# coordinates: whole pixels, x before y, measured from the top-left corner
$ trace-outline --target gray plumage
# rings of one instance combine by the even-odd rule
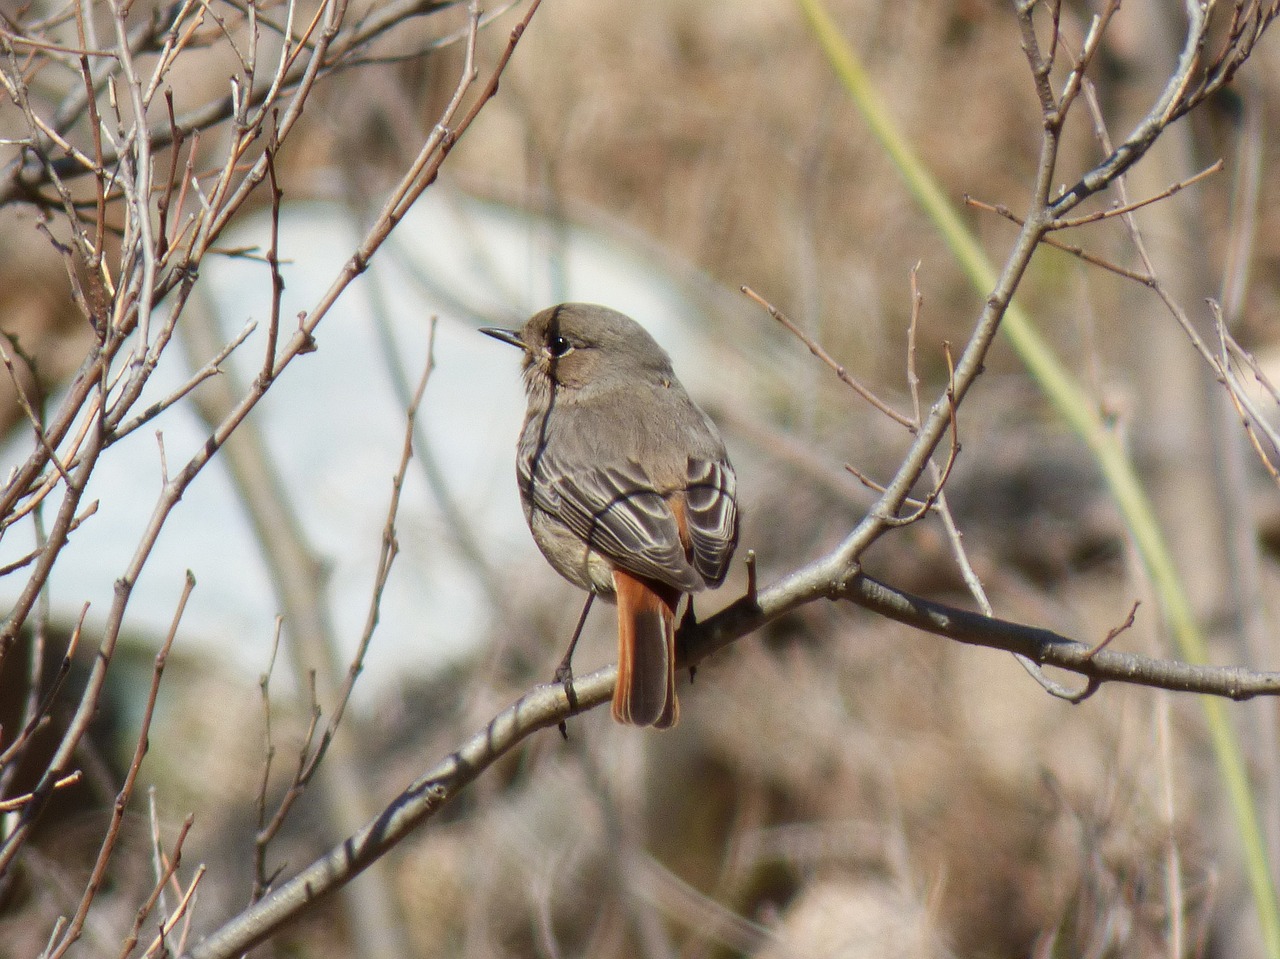
[[[519,331],[489,329],[484,332],[522,348],[528,408],[518,445],[517,468],[522,507],[535,540],[552,566],[568,580],[609,600],[615,598],[617,570],[649,583],[670,608],[670,621],[680,596],[719,585],[726,575],[737,539],[736,477],[717,429],[676,380],[668,355],[638,323],[616,311],[597,305],[569,303],[535,314]],[[665,643],[668,673],[674,673],[674,652],[669,634]]]

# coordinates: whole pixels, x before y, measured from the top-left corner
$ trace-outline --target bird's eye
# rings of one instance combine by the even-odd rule
[[[547,351],[552,357],[557,358],[562,357],[573,350],[573,345],[568,339],[559,335],[550,338],[547,345]]]

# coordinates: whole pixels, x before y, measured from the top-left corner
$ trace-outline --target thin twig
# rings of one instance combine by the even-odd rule
[[[184,950],[190,927],[191,909],[198,886],[206,872],[206,866],[202,863],[197,868],[173,914],[164,921],[156,938],[143,956],[148,957],[156,955],[170,956],[177,952]],[[184,925],[182,934],[172,950],[167,947],[167,937],[181,920]]]
[[[91,906],[105,878],[106,869],[114,851],[121,827],[141,766],[149,745],[149,733],[163,672],[187,602],[195,586],[194,576],[188,571],[169,631],[155,657],[150,688],[139,725],[139,731],[133,756],[114,804],[112,818],[104,837],[96,861],[77,910],[56,948],[49,954],[49,959],[60,959],[79,937]]]
[[[264,744],[263,767],[255,804],[257,819],[257,834],[263,837],[267,822],[266,810],[267,794],[276,749],[273,740],[271,716],[270,680],[273,674],[279,652],[284,618],[277,616],[273,636],[272,648],[267,666],[260,678],[259,684],[263,714]],[[255,842],[253,886],[250,901],[257,902],[269,888],[275,877],[267,875],[265,859],[271,836],[267,836],[265,841]]]
[[[271,818],[266,824],[259,827],[254,838],[254,857],[255,869],[254,884],[251,901],[258,901],[274,883],[282,867],[269,875],[265,864],[270,845],[283,827],[295,803],[300,799],[316,768],[310,761],[322,713],[316,694],[316,675],[313,669],[307,678],[310,708],[309,713],[309,724],[300,744],[292,780]],[[317,751],[328,745],[323,742]]]
[[[909,430],[914,431],[915,427],[911,419],[895,410],[855,379],[844,366],[835,361],[821,346],[777,308],[762,297],[748,286],[741,286],[741,291],[767,311],[771,316],[805,345],[813,354],[833,371],[837,377],[875,408]]]
[[[1179,182],[1175,183],[1159,193],[1145,199],[1128,203],[1121,203],[1103,210],[1075,218],[1051,220],[1050,228],[1056,230],[1083,226],[1119,216],[1124,216],[1157,202],[1170,198],[1183,189],[1222,171],[1225,165],[1224,160],[1220,159],[1207,168]]]
[[[951,441],[947,458],[942,468],[937,470],[933,487],[912,513],[889,518],[885,520],[887,526],[903,526],[915,523],[931,510],[941,494],[957,460],[961,447],[959,441],[955,394],[955,368],[949,342],[944,341],[943,346],[948,369],[948,386],[945,394],[949,401]],[[936,469],[936,465],[931,458],[929,462],[930,468]],[[904,497],[901,503],[906,504],[909,498]]]
[[[82,606],[77,623],[73,629],[57,673],[53,678],[48,689],[43,694],[37,707],[30,711],[20,732],[0,755],[0,767],[16,768],[16,764],[35,733],[45,722],[50,710],[70,672],[83,631],[84,623],[89,607],[87,603]]]
[[[172,852],[166,859],[148,898],[138,910],[135,915],[133,927],[123,942],[117,959],[127,959],[139,940],[142,928],[159,903],[163,914],[164,908],[162,901],[165,886],[174,879],[181,862],[182,847],[188,834],[194,823],[194,815],[188,815],[184,820],[174,843]],[[180,905],[174,916],[179,915],[183,907]],[[172,916],[163,922],[162,926],[172,921]],[[184,896],[182,901],[186,901],[190,896]]]
[[[279,254],[279,224],[282,193],[277,179],[275,157],[278,146],[277,133],[273,130],[266,152],[271,207],[270,226],[270,241],[266,256],[271,278],[272,289],[270,312],[262,365],[259,376],[269,382],[275,364],[280,325],[280,305],[283,297],[284,283],[280,269]]]
[[[187,396],[205,381],[222,373],[221,366],[238,347],[255,331],[257,324],[250,321],[207,362],[184,383],[168,395],[145,409],[126,422],[115,428],[112,435],[112,443],[116,442],[148,423]]]
[[[437,318],[432,317],[429,324],[427,348],[422,373],[405,414],[405,428],[400,462],[392,478],[392,492],[388,503],[386,520],[381,535],[380,553],[365,623],[356,651],[349,666],[346,681],[331,716],[326,739],[330,739],[343,717],[380,618],[381,607],[386,585],[399,550],[396,526],[403,487],[413,455],[413,442],[418,414],[431,374],[435,367],[434,354]],[[317,764],[322,757],[318,750],[311,764]]]
[[[1080,246],[1067,243],[1055,237],[1047,235],[1041,241],[1046,245],[1070,254],[1088,263],[1148,286],[1152,283],[1149,275],[1130,270],[1087,250]],[[968,206],[998,215],[1020,226],[1025,225],[1023,220],[1002,204],[990,204],[965,195],[963,199]]]
[[[27,793],[0,801],[0,813],[9,813],[19,810],[35,799],[35,795],[31,793]],[[55,781],[52,786],[54,790],[62,789],[79,783],[83,777],[82,771],[77,770]]]
[[[844,464],[844,469],[858,480],[863,486],[872,491],[882,495],[886,492],[886,486],[872,479],[852,464]],[[922,512],[930,508],[928,504],[923,501],[907,496],[903,501],[904,505],[909,506]]]
[[[1109,630],[1105,637],[1089,650],[1088,655],[1090,659],[1104,649],[1119,635],[1133,627],[1137,611],[1141,602],[1135,600],[1125,620],[1117,626]]]

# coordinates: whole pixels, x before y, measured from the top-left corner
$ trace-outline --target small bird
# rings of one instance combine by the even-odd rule
[[[675,378],[669,356],[638,323],[621,313],[597,304],[566,303],[540,311],[517,330],[486,328],[480,331],[523,350],[523,378],[529,404],[516,451],[519,491],[526,520],[542,553],[560,575],[588,592],[588,600],[558,675],[567,678],[572,651],[594,595],[618,604],[618,673],[611,714],[620,723],[667,728],[678,722],[679,708],[674,688],[676,611],[682,596],[719,585],[726,575],[739,533],[735,475],[716,427]]]

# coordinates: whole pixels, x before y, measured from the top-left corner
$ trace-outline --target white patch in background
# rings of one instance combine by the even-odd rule
[[[351,286],[316,330],[317,351],[295,359],[252,415],[308,543],[328,569],[329,611],[344,663],[353,654],[366,619],[393,474],[401,454],[405,417],[389,365],[394,362],[411,391],[425,363],[429,319],[438,315],[434,369],[419,416],[428,446],[451,495],[484,547],[487,564],[499,573],[540,560],[520,514],[514,475],[514,446],[524,408],[516,351],[475,332],[484,323],[517,327],[533,311],[566,299],[606,303],[638,319],[673,354],[678,371],[696,397],[699,385],[724,388],[724,366],[717,361],[691,369],[688,359],[701,341],[698,318],[673,281],[639,255],[600,233],[548,224],[512,209],[471,200],[438,186],[424,195],[364,276]],[[207,653],[257,676],[266,665],[279,603],[249,522],[221,454],[200,474],[171,514],[137,584],[125,615],[125,636],[157,644],[171,622],[187,568],[197,579],[179,634],[179,648]],[[365,700],[408,674],[428,673],[473,650],[490,625],[491,606],[475,568],[462,557],[419,463],[413,463],[404,488],[397,527],[401,551],[384,596],[380,623],[358,689]],[[186,401],[104,453],[83,502],[100,501],[99,511],[72,535],[50,580],[54,620],[69,626],[87,601],[94,644],[112,602],[113,584],[127,569],[160,494],[162,475],[156,431],[161,431],[169,469],[175,472],[206,440],[209,431]],[[316,203],[282,209],[279,246],[286,286],[281,311],[281,343],[332,282],[360,237],[344,207]],[[261,364],[271,300],[270,273],[263,262],[210,256],[182,324],[216,316],[224,342],[251,320],[258,328],[223,367],[245,385]],[[173,390],[191,375],[177,341],[167,351],[135,413]],[[226,247],[268,247],[270,222],[263,214],[225,238]],[[0,539],[0,563],[10,562],[34,546],[31,522],[22,522]],[[0,449],[0,469],[8,473],[32,448],[30,430],[19,427]],[[0,602],[13,604],[29,577],[21,570],[0,580]],[[384,322],[394,343],[394,357],[388,357],[378,323]],[[61,497],[49,498],[45,515],[52,517]]]

